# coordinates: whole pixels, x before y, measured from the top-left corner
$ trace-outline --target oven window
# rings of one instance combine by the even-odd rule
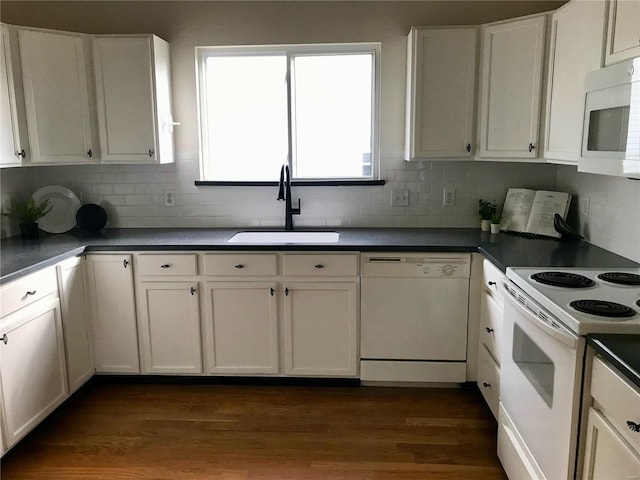
[[[513,337],[512,356],[514,362],[519,368],[549,407],[552,408],[553,401],[554,375],[555,367],[552,361],[517,324],[515,324]]]
[[[587,151],[625,152],[627,147],[627,137],[629,126],[630,106],[623,106],[598,110],[591,110],[589,117],[589,128],[587,146]]]

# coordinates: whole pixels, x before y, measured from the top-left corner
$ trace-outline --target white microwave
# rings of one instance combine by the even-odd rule
[[[640,57],[587,73],[585,84],[586,91],[584,121],[581,155],[578,165],[578,171],[592,173],[621,176],[640,179]]]

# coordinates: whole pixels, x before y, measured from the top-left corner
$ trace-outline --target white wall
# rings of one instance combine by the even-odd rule
[[[617,177],[578,173],[575,167],[562,166],[558,168],[557,189],[575,194],[571,220],[578,225],[581,233],[592,243],[634,260],[640,262],[640,181]],[[588,198],[589,203],[588,214],[584,214],[583,207]]]

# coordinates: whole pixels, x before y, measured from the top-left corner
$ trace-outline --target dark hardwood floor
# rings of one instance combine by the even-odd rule
[[[82,390],[1,460],[2,480],[23,479],[53,480],[60,479],[125,479],[306,480],[327,479],[434,480],[439,479],[506,480],[496,455],[496,424],[477,390],[355,387],[242,386],[201,385],[145,385],[93,383]]]

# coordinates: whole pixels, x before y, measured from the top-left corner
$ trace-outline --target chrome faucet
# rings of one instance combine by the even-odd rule
[[[289,231],[293,230],[293,215],[299,215],[301,212],[301,202],[298,198],[298,208],[292,208],[291,193],[291,184],[289,166],[287,165],[283,165],[280,172],[279,191],[277,200],[285,200],[285,230]]]

